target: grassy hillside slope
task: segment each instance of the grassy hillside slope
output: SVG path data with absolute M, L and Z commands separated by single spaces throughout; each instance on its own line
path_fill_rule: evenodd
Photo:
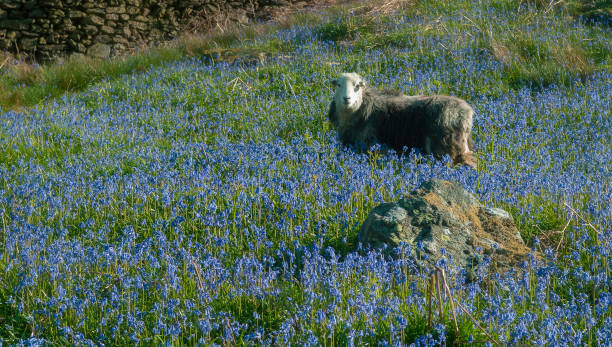
M 262 31 L 248 30 L 199 47 L 206 55 L 165 62 L 133 74 L 110 75 L 78 93 L 67 94 L 23 111 L 6 110 L 18 104 L 8 102 L 0 116 L 0 339 L 5 343 L 104 345 L 233 345 L 272 344 L 319 345 L 497 343 L 504 345 L 610 345 L 612 338 L 611 250 L 612 87 L 610 19 L 598 17 L 569 17 L 568 11 L 537 2 L 489 1 L 427 1 L 410 3 L 400 11 L 363 6 L 301 16 L 293 25 Z M 358 227 L 373 206 L 399 197 L 431 177 L 457 180 L 487 204 L 510 210 L 526 242 L 545 256 L 522 265 L 522 272 L 492 275 L 480 272 L 474 282 L 466 283 L 465 274 L 446 262 L 452 294 L 470 314 L 458 311 L 459 332 L 455 332 L 448 299 L 444 299 L 444 316 L 434 312 L 432 327 L 427 326 L 427 274 L 400 255 L 392 260 L 375 251 L 355 252 Z M 357 71 L 375 87 L 400 89 L 407 94 L 449 93 L 468 100 L 476 110 L 474 133 L 480 170 L 457 167 L 411 152 L 401 157 L 376 151 L 360 155 L 340 146 L 325 116 L 332 92 L 328 81 L 342 71 Z M 39 81 L 31 86 L 48 89 Z

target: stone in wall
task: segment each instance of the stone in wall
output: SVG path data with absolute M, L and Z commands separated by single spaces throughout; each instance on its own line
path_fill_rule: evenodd
M 0 0 L 0 50 L 7 50 L 14 53 L 24 53 L 41 61 L 55 56 L 76 53 L 86 53 L 97 43 L 107 44 L 110 48 L 110 54 L 117 54 L 139 45 L 146 45 L 172 39 L 182 31 L 192 29 L 194 21 L 213 25 L 218 21 L 231 21 L 244 24 L 271 6 L 282 6 L 299 2 L 294 0 L 57 0 Z
M 109 57 L 111 52 L 111 47 L 108 45 L 101 43 L 97 43 L 90 47 L 87 51 L 87 55 L 98 58 L 104 59 Z

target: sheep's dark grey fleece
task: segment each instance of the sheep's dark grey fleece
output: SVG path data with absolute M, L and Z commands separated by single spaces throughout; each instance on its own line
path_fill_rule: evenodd
M 368 147 L 376 143 L 384 144 L 401 153 L 405 147 L 422 149 L 426 153 L 430 153 L 439 158 L 448 153 L 455 164 L 465 164 L 476 168 L 476 161 L 472 152 L 474 146 L 471 137 L 472 118 L 474 111 L 466 102 L 458 98 L 444 95 L 424 96 L 408 96 L 397 92 L 387 91 L 379 91 L 366 86 L 362 94 L 362 103 L 358 110 L 349 115 L 338 115 L 335 100 L 331 102 L 328 115 L 330 122 L 337 128 L 339 140 L 346 145 L 360 143 Z

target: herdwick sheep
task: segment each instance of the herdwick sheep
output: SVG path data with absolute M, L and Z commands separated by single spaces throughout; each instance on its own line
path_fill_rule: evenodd
M 454 164 L 465 164 L 476 168 L 476 161 L 472 151 L 474 146 L 471 137 L 474 110 L 465 101 L 455 97 L 443 95 L 425 96 L 408 96 L 397 92 L 379 91 L 369 87 L 361 76 L 355 73 L 342 73 L 338 79 L 331 81 L 335 88 L 335 96 L 329 107 L 328 117 L 331 123 L 337 128 L 338 138 L 344 145 L 359 144 L 369 147 L 376 143 L 384 144 L 400 153 L 405 147 L 422 149 L 426 154 L 433 154 L 437 159 L 448 153 Z

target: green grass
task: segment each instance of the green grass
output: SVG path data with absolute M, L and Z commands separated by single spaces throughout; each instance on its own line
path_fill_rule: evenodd
M 548 2 L 536 1 L 526 9 L 521 11 L 516 8 L 516 18 L 509 22 L 510 25 L 474 21 L 466 16 L 441 26 L 434 22 L 409 25 L 392 32 L 380 31 L 380 24 L 387 18 L 376 16 L 375 7 L 382 5 L 380 1 L 367 7 L 358 2 L 333 6 L 318 12 L 302 12 L 287 17 L 282 23 L 253 25 L 242 29 L 232 28 L 226 31 L 202 37 L 186 36 L 166 46 L 148 49 L 125 56 L 108 60 L 98 60 L 79 56 L 65 59 L 61 62 L 41 65 L 22 63 L 11 64 L 8 57 L 0 71 L 0 107 L 5 110 L 32 106 L 61 96 L 68 92 L 81 91 L 98 81 L 140 71 L 190 56 L 207 56 L 213 59 L 231 61 L 247 55 L 257 60 L 261 55 L 274 56 L 293 49 L 278 40 L 254 45 L 250 43 L 259 36 L 294 25 L 324 23 L 316 30 L 321 39 L 342 43 L 350 43 L 359 49 L 368 50 L 378 47 L 411 47 L 421 34 L 424 38 L 444 36 L 453 27 L 462 28 L 466 35 L 449 47 L 449 51 L 467 43 L 489 50 L 501 61 L 506 64 L 503 80 L 506 87 L 516 89 L 526 85 L 568 84 L 575 72 L 585 77 L 595 71 L 611 68 L 611 46 L 602 42 L 592 44 L 582 41 L 572 32 L 570 21 L 558 21 L 555 31 L 565 31 L 565 42 L 537 41 L 538 31 L 529 32 L 524 29 L 542 19 L 542 7 L 546 8 Z M 414 1 L 401 8 L 405 15 L 417 17 L 424 12 L 432 16 L 455 14 L 469 7 L 467 2 L 431 3 L 424 1 Z M 571 1 L 565 7 L 557 6 L 550 10 L 548 16 L 559 15 L 555 12 L 592 16 L 610 13 L 609 1 L 594 1 L 587 3 Z M 516 6 L 515 2 L 494 2 L 491 6 L 513 10 Z M 427 52 L 417 51 L 413 53 L 423 60 L 435 60 Z M 602 30 L 597 27 L 589 27 L 593 31 Z M 336 19 L 328 21 L 329 16 Z
M 207 56 L 214 60 L 232 61 L 246 56 L 257 57 L 261 54 L 276 54 L 288 50 L 281 41 L 272 41 L 255 47 L 246 45 L 232 48 L 235 43 L 248 41 L 264 33 L 284 26 L 281 25 L 269 26 L 258 25 L 240 31 L 234 29 L 224 33 L 201 37 L 185 36 L 167 46 L 155 47 L 128 55 L 107 60 L 103 60 L 80 56 L 74 56 L 64 59 L 60 62 L 40 65 L 21 62 L 4 64 L 0 71 L 0 107 L 5 110 L 32 106 L 61 96 L 68 92 L 82 91 L 91 85 L 104 79 L 114 79 L 126 74 L 142 71 L 190 56 Z M 7 57 L 5 62 L 10 62 L 11 58 Z M 299 16 L 295 22 L 301 21 Z

